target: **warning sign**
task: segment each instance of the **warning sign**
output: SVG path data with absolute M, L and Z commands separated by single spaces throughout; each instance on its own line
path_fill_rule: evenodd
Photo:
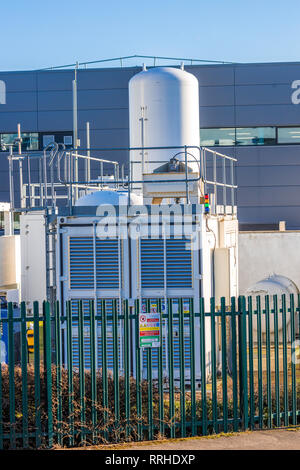
M 148 347 L 146 348 L 160 347 L 160 325 L 161 323 L 160 318 L 160 314 L 152 311 L 151 313 L 146 313 L 144 312 L 139 315 L 139 345 L 141 348 Z

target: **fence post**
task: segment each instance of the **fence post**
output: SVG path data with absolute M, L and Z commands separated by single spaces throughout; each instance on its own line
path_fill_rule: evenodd
M 44 343 L 45 359 L 45 365 L 46 387 L 46 400 L 47 404 L 48 424 L 48 444 L 50 448 L 53 446 L 53 425 L 52 402 L 52 381 L 51 358 L 51 327 L 50 310 L 50 306 L 49 302 L 44 302 L 43 306 L 44 308 L 44 322 L 45 334 L 44 338 L 45 344 Z
M 239 308 L 238 324 L 239 342 L 239 364 L 240 386 L 240 409 L 243 429 L 246 430 L 248 427 L 248 394 L 247 371 L 247 336 L 246 329 L 247 325 L 246 316 L 247 314 L 245 304 L 245 296 L 240 296 L 238 300 Z

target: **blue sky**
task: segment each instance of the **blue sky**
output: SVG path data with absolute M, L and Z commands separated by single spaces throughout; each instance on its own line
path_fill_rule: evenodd
M 9 70 L 32 69 L 65 64 L 77 61 L 85 61 L 136 54 L 207 59 L 239 62 L 300 61 L 299 35 L 300 27 L 300 0 L 125 0 L 17 0 L 11 1 L 5 0 L 1 2 L 0 15 L 0 71 Z

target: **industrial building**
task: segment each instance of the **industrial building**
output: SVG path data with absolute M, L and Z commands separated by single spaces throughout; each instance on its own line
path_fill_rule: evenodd
M 240 229 L 277 228 L 279 221 L 286 221 L 286 229 L 300 229 L 300 211 L 299 156 L 300 124 L 299 90 L 300 84 L 300 63 L 260 63 L 254 64 L 185 65 L 185 70 L 195 75 L 199 82 L 200 128 L 201 145 L 214 149 L 237 158 L 236 177 L 238 188 L 237 200 Z M 21 124 L 24 151 L 41 149 L 53 140 L 72 146 L 73 123 L 72 118 L 72 81 L 74 77 L 74 69 L 25 71 L 17 72 L 0 72 L 0 136 L 5 143 L 11 141 L 15 136 L 17 124 Z M 91 148 L 129 147 L 128 83 L 131 77 L 140 71 L 141 67 L 79 68 L 77 72 L 78 88 L 78 126 L 81 149 L 86 147 L 86 122 L 90 122 Z M 0 201 L 9 201 L 7 155 L 3 150 L 0 154 Z M 116 152 L 102 152 L 103 158 L 116 159 Z M 119 152 L 117 158 L 126 161 L 125 153 Z

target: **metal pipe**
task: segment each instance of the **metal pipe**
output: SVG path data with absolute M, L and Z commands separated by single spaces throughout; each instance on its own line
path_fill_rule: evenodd
M 87 157 L 85 172 L 86 170 L 86 180 L 89 181 L 90 179 L 90 161 L 91 157 L 90 152 L 90 123 L 88 122 L 86 122 L 86 134 L 87 152 Z

